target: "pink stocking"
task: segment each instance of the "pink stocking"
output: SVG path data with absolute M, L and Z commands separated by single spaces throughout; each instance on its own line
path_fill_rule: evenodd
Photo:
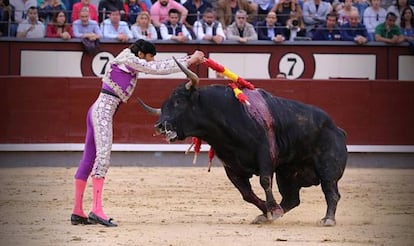
M 102 178 L 98 178 L 92 177 L 93 191 L 93 205 L 92 212 L 96 215 L 105 220 L 106 220 L 110 219 L 104 214 L 102 204 L 102 196 L 104 181 L 106 179 Z
M 83 217 L 87 217 L 84 212 L 83 209 L 83 197 L 87 182 L 84 180 L 79 179 L 75 179 L 75 196 L 74 203 L 73 214 Z

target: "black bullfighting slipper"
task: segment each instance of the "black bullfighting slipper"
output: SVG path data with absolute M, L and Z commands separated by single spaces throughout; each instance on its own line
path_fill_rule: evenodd
M 83 217 L 75 214 L 72 214 L 71 217 L 71 224 L 73 225 L 77 225 L 81 224 L 83 225 L 87 225 L 91 224 L 88 220 L 88 218 L 87 217 Z
M 112 222 L 112 220 L 114 219 L 110 218 L 107 220 L 104 219 L 98 216 L 92 212 L 90 212 L 88 216 L 88 222 L 92 223 L 93 224 L 100 224 L 109 227 L 114 227 L 118 226 L 117 224 Z

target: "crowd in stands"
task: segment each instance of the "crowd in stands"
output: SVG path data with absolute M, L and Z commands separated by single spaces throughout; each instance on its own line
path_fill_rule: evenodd
M 0 0 L 0 36 L 26 38 L 60 38 L 66 40 L 72 38 L 80 38 L 92 41 L 103 39 L 115 39 L 121 42 L 128 42 L 134 39 L 159 40 L 171 40 L 184 43 L 190 40 L 207 40 L 218 44 L 228 39 L 243 43 L 253 40 L 268 40 L 277 43 L 299 40 L 322 40 L 353 41 L 359 44 L 376 41 L 394 44 L 408 42 L 414 46 L 414 0 Z

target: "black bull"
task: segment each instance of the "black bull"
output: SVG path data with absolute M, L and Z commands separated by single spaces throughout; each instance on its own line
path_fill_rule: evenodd
M 155 126 L 159 133 L 166 135 L 168 141 L 183 140 L 188 137 L 197 137 L 203 140 L 213 147 L 217 156 L 223 163 L 227 175 L 230 180 L 240 192 L 244 200 L 257 206 L 262 212 L 253 222 L 258 223 L 274 220 L 300 204 L 299 192 L 301 188 L 321 184 L 327 205 L 326 215 L 321 221 L 321 225 L 330 226 L 335 225 L 335 214 L 340 195 L 338 189 L 338 180 L 342 177 L 347 161 L 347 152 L 344 131 L 337 127 L 329 115 L 319 108 L 294 101 L 274 96 L 262 89 L 242 90 L 248 97 L 251 105 L 242 104 L 235 97 L 231 87 L 220 85 L 214 85 L 196 88 L 198 77 L 188 69 L 180 66 L 190 79 L 188 83 L 178 86 L 163 104 L 161 109 L 154 109 L 146 105 L 141 100 L 141 104 L 147 111 L 161 115 Z M 266 197 L 265 201 L 259 198 L 253 191 L 249 180 L 254 175 L 258 175 Z M 280 205 L 276 203 L 272 191 L 273 173 L 276 173 L 276 180 L 282 199 Z

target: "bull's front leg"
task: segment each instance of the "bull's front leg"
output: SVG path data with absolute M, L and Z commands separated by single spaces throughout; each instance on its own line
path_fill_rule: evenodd
M 260 183 L 265 192 L 266 200 L 265 205 L 266 203 L 266 211 L 267 212 L 262 215 L 260 215 L 252 222 L 258 224 L 260 223 L 271 222 L 276 219 L 282 216 L 284 212 L 283 211 L 282 207 L 278 204 L 276 202 L 273 195 L 272 188 L 273 179 L 273 175 L 261 175 L 260 178 Z
M 232 170 L 226 167 L 225 166 L 225 170 L 227 175 L 229 179 L 233 184 L 239 191 L 241 193 L 242 197 L 245 201 L 253 204 L 260 209 L 263 213 L 264 214 L 266 214 L 267 210 L 266 203 L 256 195 L 253 191 L 248 177 L 244 177 L 239 175 Z

